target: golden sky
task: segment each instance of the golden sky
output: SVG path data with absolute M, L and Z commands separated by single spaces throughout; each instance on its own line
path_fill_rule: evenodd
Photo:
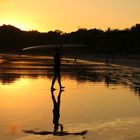
M 52 30 L 57 30 L 57 29 L 61 30 L 65 32 L 69 32 L 77 30 L 79 28 L 99 28 L 105 30 L 109 27 L 121 29 L 129 27 L 128 28 L 137 23 L 140 23 L 140 0 L 0 0 L 0 25 L 6 24 L 10 24 L 20 28 L 20 29 L 25 30 L 37 30 L 41 32 L 46 32 Z

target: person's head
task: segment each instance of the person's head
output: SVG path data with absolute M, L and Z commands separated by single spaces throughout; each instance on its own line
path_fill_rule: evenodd
M 55 49 L 55 54 L 60 54 L 60 49 L 61 48 L 57 47 Z
M 53 133 L 56 134 L 57 134 L 59 127 L 60 129 L 61 134 L 63 131 L 63 125 L 61 124 L 56 124 L 54 125 L 54 129 Z
M 59 45 L 60 54 L 62 57 L 64 53 L 63 50 L 63 46 L 61 45 Z
M 61 44 L 59 47 L 58 45 L 55 49 L 55 54 L 57 54 L 61 56 L 63 55 L 63 46 Z

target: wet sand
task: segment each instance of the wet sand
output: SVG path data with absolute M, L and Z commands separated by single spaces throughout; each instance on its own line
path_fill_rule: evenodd
M 117 56 L 109 56 L 108 59 L 108 63 L 118 65 L 129 67 L 136 68 L 140 68 L 140 56 L 136 55 L 126 56 L 125 55 L 119 56 L 115 55 Z M 107 57 L 103 55 L 81 55 L 79 54 L 77 58 L 84 60 L 89 61 L 99 62 L 106 63 L 106 61 Z M 67 56 L 70 57 L 72 56 Z
M 106 84 L 116 84 L 120 83 L 129 86 L 134 90 L 136 90 L 139 95 L 140 89 L 140 70 L 139 65 L 140 61 L 139 61 L 135 59 L 133 60 L 129 58 L 130 59 L 124 60 L 125 61 L 127 61 L 127 64 L 122 65 L 123 61 L 121 61 L 119 64 L 113 63 L 105 63 L 105 58 L 99 58 L 95 57 L 85 56 L 81 55 L 83 56 L 79 56 L 76 63 L 74 58 L 65 58 L 65 56 L 62 60 L 62 73 L 64 76 L 66 75 L 71 77 L 80 81 L 88 81 L 88 80 L 93 82 L 98 81 L 105 81 Z M 8 83 L 13 82 L 21 77 L 26 76 L 33 78 L 41 76 L 46 76 L 51 79 L 53 72 L 53 58 L 51 57 L 45 56 L 41 56 L 21 55 L 23 56 L 17 55 L 12 55 L 2 54 L 1 56 L 0 63 L 1 67 L 0 71 L 1 75 L 0 76 L 0 80 L 4 83 Z M 133 64 L 128 62 L 133 61 Z M 138 61 L 135 64 L 134 61 Z M 134 67 L 134 66 L 138 66 L 139 67 Z M 120 60 L 116 60 L 114 61 L 118 61 Z
M 52 133 L 52 118 L 51 119 L 52 111 L 52 107 L 50 93 L 50 85 L 53 74 L 53 62 L 52 57 L 38 56 L 1 55 L 0 63 L 1 67 L 0 72 L 1 94 L 1 104 L 0 108 L 3 112 L 1 115 L 1 120 L 6 120 L 1 122 L 1 129 L 1 133 L 6 126 L 2 125 L 4 123 L 8 124 L 8 132 L 10 131 L 9 139 L 14 136 L 13 140 L 72 140 L 79 140 L 83 139 L 90 140 L 110 140 L 140 140 L 140 116 L 139 112 L 140 102 L 140 72 L 139 68 L 126 65 L 105 64 L 103 60 L 91 61 L 93 58 L 82 58 L 83 56 L 75 63 L 73 58 L 63 58 L 62 63 L 62 72 L 63 82 L 66 88 L 63 94 L 62 92 L 61 107 L 61 120 L 64 124 L 64 128 L 68 135 L 62 136 L 54 136 Z M 81 132 L 86 131 L 85 135 L 72 135 L 75 133 Z M 51 134 L 49 135 L 46 133 L 47 129 Z M 25 133 L 24 130 L 25 130 L 31 133 Z M 6 137 L 9 133 L 5 133 Z M 4 137 L 0 137 L 4 139 Z

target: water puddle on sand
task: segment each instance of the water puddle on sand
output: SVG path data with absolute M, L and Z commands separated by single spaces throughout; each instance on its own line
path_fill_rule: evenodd
M 140 114 L 139 107 L 140 109 L 139 71 L 138 69 L 126 68 L 118 66 L 107 65 L 100 63 L 81 61 L 74 65 L 72 59 L 63 59 L 62 64 L 62 83 L 65 87 L 64 91 L 60 92 L 57 81 L 55 85 L 56 89 L 53 93 L 50 90 L 53 75 L 52 62 L 52 58 L 30 56 L 14 57 L 3 57 L 1 62 L 0 79 L 0 132 L 0 140 L 44 140 L 48 139 L 52 140 L 57 139 L 59 140 L 64 139 L 72 139 L 77 140 L 82 139 L 93 140 L 140 140 Z M 57 135 L 54 135 L 54 130 L 57 124 L 62 124 L 58 126 L 58 131 Z

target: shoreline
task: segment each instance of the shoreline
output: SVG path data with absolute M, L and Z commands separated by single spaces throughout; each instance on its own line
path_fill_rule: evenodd
M 136 55 L 128 56 L 123 55 L 121 56 L 117 55 L 119 56 L 116 55 L 115 57 L 110 56 L 107 58 L 106 56 L 102 55 L 103 56 L 99 55 L 93 55 L 95 56 L 89 55 L 78 55 L 77 60 L 80 60 L 91 61 L 105 63 L 106 65 L 106 63 L 110 64 L 123 66 L 128 67 L 136 68 L 140 68 L 140 56 Z M 66 56 L 66 58 L 71 58 L 75 59 L 74 57 L 70 56 Z
M 98 55 L 84 54 L 80 54 L 76 53 L 78 54 L 66 54 L 66 55 L 64 54 L 63 58 L 69 59 L 73 59 L 75 62 L 75 58 L 77 58 L 77 61 L 80 60 L 95 62 L 105 63 L 106 65 L 106 63 L 110 64 L 123 66 L 127 67 L 136 68 L 140 68 L 140 55 L 116 55 L 112 56 L 114 55 L 109 55 L 108 57 L 105 55 Z M 11 54 L 7 53 L 0 53 L 0 55 L 4 55 L 2 54 L 9 55 L 17 55 L 22 56 L 24 55 L 27 56 L 25 55 L 29 56 L 27 55 L 32 56 L 45 57 L 45 56 L 49 57 L 53 57 L 52 55 L 38 54 L 19 54 L 15 53 Z

